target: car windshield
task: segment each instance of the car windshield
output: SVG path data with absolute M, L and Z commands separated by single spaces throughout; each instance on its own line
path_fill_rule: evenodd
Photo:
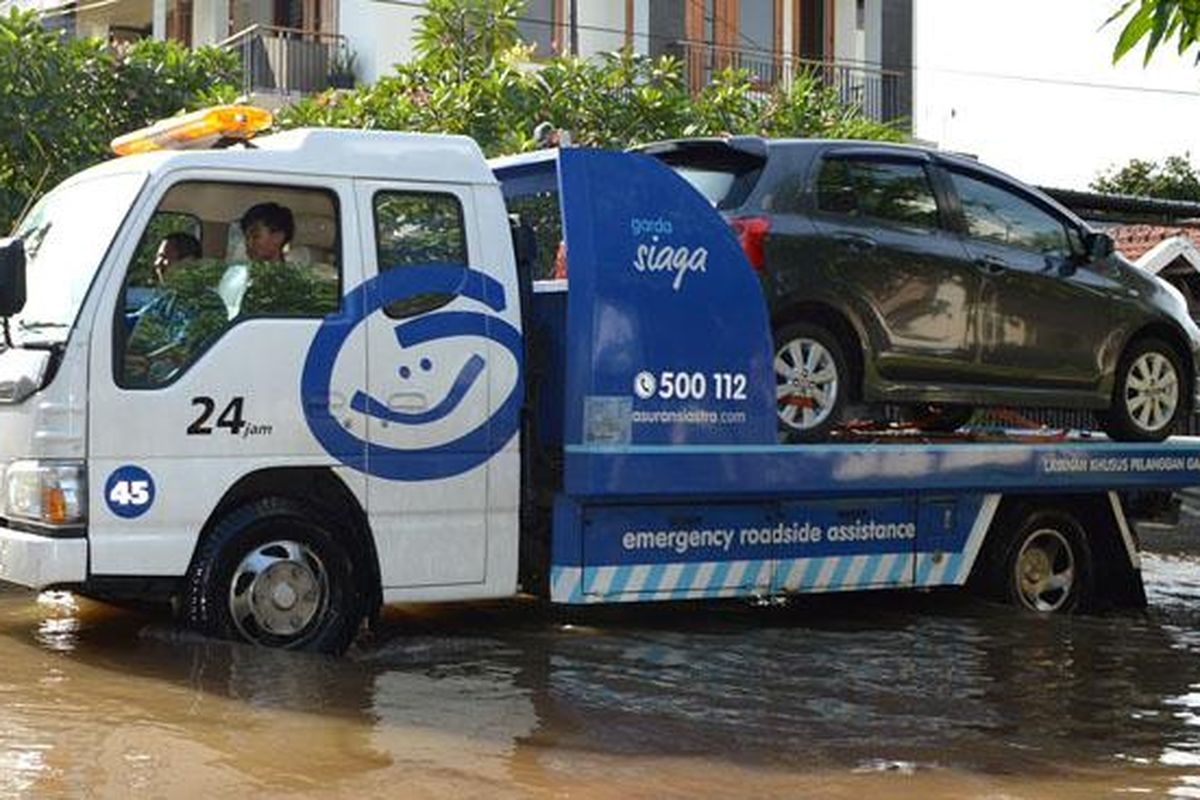
M 83 180 L 55 190 L 39 201 L 14 234 L 25 244 L 27 301 L 23 310 L 10 321 L 15 345 L 64 342 L 95 275 L 119 227 L 145 179 L 143 173 L 122 173 Z

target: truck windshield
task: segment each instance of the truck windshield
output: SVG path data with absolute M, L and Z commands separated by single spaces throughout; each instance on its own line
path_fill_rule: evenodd
M 20 346 L 65 342 L 94 277 L 120 225 L 146 178 L 143 173 L 123 173 L 88 179 L 55 190 L 39 201 L 14 234 L 23 241 L 26 254 L 27 302 L 22 312 L 11 320 L 14 343 Z

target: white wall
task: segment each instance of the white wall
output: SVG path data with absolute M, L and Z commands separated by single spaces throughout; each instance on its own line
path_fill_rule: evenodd
M 649 30 L 650 24 L 649 0 L 635 0 L 634 7 L 634 39 L 633 46 L 636 53 L 646 54 L 650 52 Z
M 597 53 L 621 50 L 625 45 L 624 31 L 626 26 L 624 0 L 607 0 L 600 2 L 593 0 L 576 0 L 578 11 L 577 17 L 579 25 L 578 37 L 580 53 L 585 57 Z M 570 0 L 564 4 L 568 16 Z M 597 28 L 606 30 L 592 30 L 588 28 Z
M 1129 55 L 1115 68 L 1110 61 L 1119 26 L 1100 27 L 1118 4 L 1115 0 L 914 0 L 914 122 L 916 135 L 948 149 L 973 153 L 984 161 L 1032 183 L 1083 189 L 1097 173 L 1135 157 L 1156 160 L 1189 150 L 1200 160 L 1200 67 L 1195 66 L 1195 52 L 1179 58 L 1170 47 L 1156 55 L 1149 68 L 1143 70 L 1140 52 Z
M 857 29 L 857 0 L 836 0 L 834 11 L 834 58 L 839 61 L 874 64 L 880 64 L 882 49 L 882 0 L 865 0 L 865 25 L 863 30 Z M 981 3 L 981 0 L 963 0 L 969 4 Z
M 358 81 L 369 84 L 391 73 L 395 64 L 410 60 L 413 56 L 412 38 L 417 26 L 417 18 L 424 9 L 394 4 L 379 0 L 340 0 L 338 32 L 346 36 L 352 51 L 357 54 L 356 69 Z
M 194 3 L 193 12 L 193 45 L 198 46 L 218 43 L 229 36 L 229 0 L 208 0 Z

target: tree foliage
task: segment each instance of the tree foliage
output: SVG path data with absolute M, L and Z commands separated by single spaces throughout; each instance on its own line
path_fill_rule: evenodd
M 1093 189 L 1101 192 L 1136 195 L 1172 200 L 1200 201 L 1200 175 L 1190 162 L 1189 155 L 1168 156 L 1163 163 L 1134 159 L 1124 166 L 1098 177 L 1091 184 Z
M 563 56 L 530 66 L 531 47 L 519 42 L 515 21 L 523 6 L 522 0 L 430 0 L 416 35 L 416 57 L 373 85 L 352 91 L 332 91 L 307 99 L 281 113 L 278 122 L 283 127 L 311 126 L 348 127 L 459 133 L 473 137 L 489 155 L 534 149 L 533 129 L 543 121 L 570 132 L 576 144 L 620 148 L 664 138 L 730 133 L 775 136 L 819 136 L 897 140 L 904 137 L 897 128 L 868 119 L 857 106 L 844 103 L 836 90 L 825 85 L 817 74 L 801 72 L 775 86 L 763 87 L 745 70 L 723 69 L 695 96 L 688 88 L 683 62 L 671 57 L 652 58 L 625 51 L 587 59 Z
M 1148 63 L 1157 49 L 1174 40 L 1178 53 L 1183 54 L 1200 39 L 1200 4 L 1194 0 L 1125 0 L 1105 24 L 1110 24 L 1124 17 L 1125 22 L 1113 53 L 1114 64 L 1145 39 L 1144 64 Z
M 109 157 L 108 143 L 116 136 L 182 110 L 197 108 L 220 99 L 230 99 L 235 93 L 241 71 L 235 56 L 216 48 L 203 48 L 192 51 L 175 43 L 147 40 L 125 47 L 113 47 L 98 39 L 71 39 L 43 28 L 35 14 L 14 11 L 0 17 L 0 160 L 0 234 L 6 233 L 29 200 L 78 170 Z

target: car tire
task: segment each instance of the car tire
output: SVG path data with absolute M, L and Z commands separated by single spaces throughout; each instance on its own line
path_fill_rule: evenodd
M 984 552 L 985 579 L 980 587 L 984 594 L 1038 614 L 1064 614 L 1089 609 L 1094 599 L 1095 585 L 1091 551 L 1085 531 L 1075 516 L 1068 512 L 1041 509 L 1030 512 L 1023 509 L 996 522 L 1002 527 L 992 533 L 997 537 Z
M 237 509 L 220 521 L 202 545 L 186 578 L 183 612 L 187 625 L 206 635 L 277 648 L 339 654 L 348 649 L 364 618 L 366 605 L 365 582 L 358 572 L 353 556 L 331 527 L 310 509 L 287 498 L 266 498 Z
M 780 329 L 775 336 L 774 370 L 776 379 L 777 416 L 781 440 L 787 442 L 817 442 L 827 439 L 832 428 L 840 422 L 850 389 L 850 377 L 843 345 L 838 336 L 823 326 L 807 322 L 798 322 Z
M 958 430 L 968 423 L 974 416 L 975 410 L 974 406 L 937 404 L 919 404 L 907 408 L 905 414 L 906 422 L 919 431 L 935 433 L 952 433 Z
M 1105 431 L 1112 439 L 1120 441 L 1160 441 L 1168 437 L 1187 406 L 1183 368 L 1179 357 L 1174 349 L 1160 339 L 1148 337 L 1133 341 L 1119 361 L 1111 406 L 1103 417 Z

